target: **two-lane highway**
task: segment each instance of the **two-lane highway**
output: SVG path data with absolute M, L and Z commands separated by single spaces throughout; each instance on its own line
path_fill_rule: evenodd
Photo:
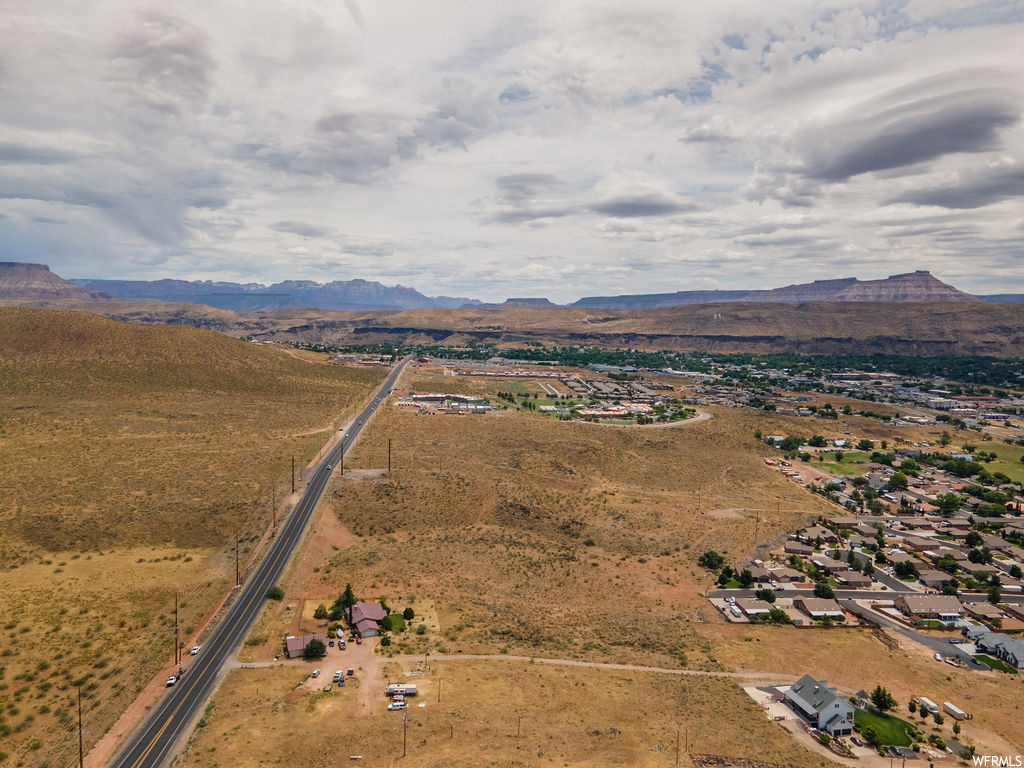
M 144 722 L 131 736 L 111 764 L 114 768 L 159 768 L 170 756 L 170 750 L 211 695 L 224 663 L 229 660 L 262 611 L 267 590 L 276 584 L 304 533 L 315 509 L 327 486 L 334 468 L 378 407 L 385 401 L 410 358 L 399 362 L 373 398 L 359 414 L 316 468 L 300 501 L 282 526 L 267 553 L 241 588 L 240 592 L 222 620 L 216 627 L 177 685 L 166 693 Z

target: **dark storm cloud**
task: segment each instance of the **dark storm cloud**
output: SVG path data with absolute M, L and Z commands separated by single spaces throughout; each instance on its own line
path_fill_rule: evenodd
M 511 200 L 522 200 L 531 199 L 542 193 L 565 186 L 555 175 L 538 173 L 523 173 L 499 177 L 495 182 L 504 198 Z
M 806 143 L 810 148 L 805 158 L 805 175 L 825 182 L 840 182 L 860 174 L 909 166 L 950 154 L 988 151 L 1000 147 L 999 130 L 1019 122 L 1021 115 L 1021 96 L 1013 90 L 994 87 L 976 87 L 917 98 L 907 88 L 885 96 L 859 110 L 871 112 L 856 119 L 833 124 Z M 903 103 L 891 103 L 905 97 Z
M 891 199 L 886 203 L 910 203 L 923 206 L 935 206 L 950 209 L 973 209 L 996 203 L 1009 198 L 1024 196 L 1024 169 L 1015 168 L 997 172 L 990 172 L 959 185 L 910 191 Z
M 576 207 L 569 206 L 567 207 L 526 207 L 503 210 L 494 214 L 490 219 L 498 223 L 515 224 L 553 218 L 561 218 L 576 212 Z
M 275 231 L 298 235 L 302 237 L 313 238 L 319 238 L 326 237 L 336 232 L 335 228 L 324 227 L 297 221 L 280 221 L 269 225 L 269 228 Z
M 76 159 L 76 154 L 54 148 L 32 147 L 20 144 L 0 142 L 0 165 L 27 164 L 48 165 L 70 163 Z
M 650 190 L 617 194 L 588 205 L 589 211 L 618 218 L 626 218 L 664 216 L 696 209 L 694 204 L 660 191 Z

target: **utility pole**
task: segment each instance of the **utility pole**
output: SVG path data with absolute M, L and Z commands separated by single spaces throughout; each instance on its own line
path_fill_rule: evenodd
M 678 765 L 679 763 L 680 734 L 680 730 L 678 722 L 676 724 L 676 733 L 675 756 L 675 764 Z
M 178 598 L 178 592 L 175 592 L 175 617 L 174 626 L 175 636 L 174 645 L 175 649 L 174 656 L 175 660 L 174 662 L 177 666 L 179 662 L 178 650 L 179 642 Z
M 292 454 L 291 461 L 291 491 L 294 495 L 296 489 L 295 486 L 295 458 Z
M 235 550 L 235 554 L 236 586 L 238 586 L 240 582 L 239 573 L 239 534 L 236 528 L 235 541 L 236 545 Z
M 391 439 L 389 436 L 388 441 L 388 472 L 391 473 Z
M 82 713 L 82 702 L 81 687 L 78 687 L 78 735 L 79 757 L 79 768 L 83 768 L 84 761 L 83 740 Z
M 405 757 L 407 753 L 407 712 L 403 711 L 403 753 L 402 757 Z
M 340 455 L 339 462 L 340 476 L 343 480 L 344 476 L 344 447 Z
M 520 735 L 521 731 L 521 714 L 518 714 L 517 719 L 517 734 L 516 732 L 517 739 Z
M 437 703 L 441 703 L 441 678 L 438 679 L 437 698 Z

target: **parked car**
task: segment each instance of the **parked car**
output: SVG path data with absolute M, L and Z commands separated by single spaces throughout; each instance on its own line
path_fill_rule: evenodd
M 191 650 L 190 655 L 194 656 L 197 655 L 201 648 L 201 645 L 195 645 Z
M 344 639 L 339 639 L 337 643 L 337 647 L 341 650 L 346 650 L 347 647 L 346 642 Z
M 395 711 L 402 710 L 406 709 L 406 701 L 396 701 L 391 703 L 387 707 L 387 711 Z
M 334 647 L 335 645 L 335 644 L 334 640 L 329 640 L 329 647 Z
M 939 653 L 935 653 L 934 656 L 935 660 L 941 662 L 943 659 L 942 655 Z
M 350 677 L 354 676 L 354 672 L 355 672 L 354 668 L 348 668 L 347 671 L 347 675 Z
M 357 633 L 356 638 L 357 645 L 361 645 L 362 643 L 362 639 L 361 635 L 358 635 Z
M 337 682 L 342 679 L 344 675 L 343 674 L 342 670 L 336 670 L 333 677 L 333 682 Z
M 172 687 L 176 684 L 177 680 L 177 676 L 170 676 L 167 681 L 166 683 L 166 687 Z
M 323 687 L 323 691 L 325 692 L 329 692 L 333 689 L 331 684 L 328 684 Z
M 850 737 L 850 741 L 857 746 L 863 746 L 863 742 L 860 738 L 855 735 Z
M 314 669 L 312 673 L 312 677 L 315 678 L 319 677 L 321 671 L 318 667 L 317 669 Z

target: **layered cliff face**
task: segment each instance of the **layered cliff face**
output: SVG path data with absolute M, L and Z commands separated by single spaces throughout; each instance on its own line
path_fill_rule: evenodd
M 851 277 L 797 284 L 766 290 L 734 291 L 682 291 L 671 294 L 655 294 L 609 297 L 591 297 L 579 300 L 570 306 L 585 308 L 623 309 L 672 306 L 727 302 L 745 302 L 799 304 L 814 302 L 837 302 L 860 301 L 901 302 L 979 301 L 979 298 L 963 292 L 937 279 L 927 271 L 919 271 L 895 275 L 879 280 L 862 281 Z
M 47 265 L 15 262 L 0 262 L 0 298 L 9 299 L 49 300 L 54 299 L 67 299 L 88 301 L 109 300 L 110 296 L 104 293 L 87 289 L 74 284 L 52 273 Z
M 867 281 L 857 281 L 841 290 L 834 300 L 843 301 L 889 301 L 912 302 L 957 301 L 978 301 L 977 297 L 961 291 L 939 280 L 926 271 L 915 272 L 891 276 L 885 280 Z

